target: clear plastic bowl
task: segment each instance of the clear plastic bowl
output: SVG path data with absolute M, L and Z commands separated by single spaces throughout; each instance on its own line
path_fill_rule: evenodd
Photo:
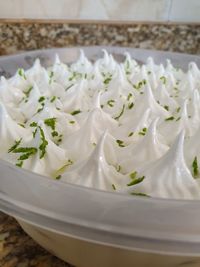
M 16 218 L 27 233 L 41 245 L 60 258 L 80 267 L 112 267 L 152 266 L 156 267 L 183 266 L 200 266 L 200 201 L 173 200 L 132 196 L 95 190 L 50 179 L 17 167 L 0 159 L 0 210 Z M 28 52 L 12 56 L 4 56 L 0 58 L 0 72 L 5 75 L 13 75 L 18 67 L 30 68 L 35 58 L 40 58 L 42 63 L 47 66 L 53 62 L 57 52 L 63 62 L 71 62 L 77 59 L 79 55 L 79 48 L 61 48 Z M 164 63 L 167 58 L 171 60 L 175 66 L 187 69 L 188 63 L 194 60 L 200 67 L 200 57 L 175 53 L 116 47 L 84 47 L 85 54 L 92 60 L 99 58 L 102 54 L 101 49 L 105 48 L 114 55 L 116 59 L 120 61 L 124 58 L 123 54 L 126 50 L 139 62 L 145 62 L 148 56 L 152 56 L 156 63 Z

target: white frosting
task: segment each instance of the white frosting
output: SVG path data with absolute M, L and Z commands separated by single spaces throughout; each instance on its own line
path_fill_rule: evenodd
M 194 199 L 200 199 L 199 179 L 200 149 L 199 135 L 200 131 L 200 107 L 199 103 L 200 79 L 200 70 L 194 62 L 190 63 L 187 71 L 175 68 L 168 59 L 165 64 L 156 65 L 152 58 L 148 58 L 146 64 L 140 65 L 127 52 L 123 63 L 116 62 L 113 56 L 109 54 L 104 49 L 103 56 L 93 63 L 87 59 L 81 50 L 79 60 L 70 65 L 61 62 L 57 55 L 52 67 L 45 69 L 37 58 L 32 68 L 28 70 L 19 69 L 13 77 L 7 80 L 1 76 L 0 85 L 0 140 L 1 146 L 0 157 L 17 165 L 52 178 L 93 188 L 136 195 L 147 195 L 152 197 Z

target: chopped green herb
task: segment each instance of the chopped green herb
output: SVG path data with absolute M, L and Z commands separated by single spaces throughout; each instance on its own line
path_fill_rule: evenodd
M 146 176 L 142 176 L 142 177 L 132 179 L 132 181 L 128 184 L 126 185 L 128 186 L 132 186 L 137 184 L 143 181 L 145 177 Z
M 164 84 L 166 84 L 167 80 L 165 76 L 161 76 L 160 79 L 163 83 Z
M 24 128 L 25 128 L 25 125 L 21 123 L 18 123 L 18 125 L 19 125 Z
M 20 144 L 22 140 L 22 137 L 21 139 L 17 141 L 17 139 L 14 144 L 8 151 L 8 153 L 13 152 Z
M 165 105 L 164 107 L 168 112 L 169 110 L 169 106 Z
M 44 156 L 46 152 L 46 148 L 48 144 L 48 142 L 45 138 L 44 132 L 42 128 L 39 126 L 38 127 L 40 131 L 41 143 L 39 147 L 40 153 L 40 158 L 41 160 Z
M 114 118 L 114 119 L 118 120 L 123 114 L 125 109 L 125 104 L 124 104 L 121 111 L 119 115 Z
M 119 172 L 120 172 L 121 168 L 121 166 L 119 164 L 116 168 L 116 171 Z
M 80 111 L 82 110 L 76 110 L 70 113 L 72 115 L 76 115 L 82 112 Z
M 177 121 L 179 121 L 181 119 L 180 115 L 176 120 Z
M 25 74 L 24 69 L 20 68 L 18 70 L 18 74 L 26 80 L 26 78 Z
M 101 104 L 101 108 L 103 108 L 105 106 Z
M 134 107 L 134 103 L 133 102 L 129 104 L 128 107 L 130 109 L 132 109 Z
M 131 94 L 133 93 L 129 93 L 127 97 L 128 102 L 129 101 L 133 95 Z
M 24 93 L 26 96 L 26 98 L 29 98 L 30 92 L 31 92 L 33 88 L 32 84 L 27 90 L 28 91 L 24 91 Z
M 128 135 L 128 137 L 131 137 L 134 133 L 135 132 L 130 132 Z
M 113 191 L 114 190 L 116 190 L 116 188 L 114 184 L 112 184 Z
M 138 82 L 138 83 L 133 85 L 133 88 L 137 90 L 140 90 L 142 86 L 146 84 L 147 83 L 145 79 L 141 80 L 143 81 Z
M 137 175 L 137 171 L 134 172 L 129 175 L 131 179 L 135 179 Z
M 74 124 L 76 122 L 72 120 L 68 122 L 71 124 Z
M 198 156 L 195 156 L 195 157 L 192 164 L 193 172 L 194 179 L 195 177 L 196 179 L 199 174 L 198 164 L 197 157 Z
M 56 122 L 56 118 L 52 117 L 54 118 L 49 118 L 44 120 L 44 123 L 54 131 L 55 129 Z
M 51 97 L 50 101 L 52 104 L 56 99 L 57 97 L 56 96 L 52 96 L 52 99 Z
M 125 147 L 124 142 L 121 140 L 116 140 L 117 144 L 121 147 Z
M 38 100 L 39 103 L 43 102 L 44 100 L 45 102 L 45 97 L 43 96 L 41 96 Z
M 150 197 L 150 196 L 144 193 L 132 192 L 131 195 L 138 196 Z
M 61 175 L 59 175 L 54 178 L 57 180 L 61 179 Z
M 66 91 L 72 87 L 74 85 L 72 84 L 68 86 L 65 90 Z
M 182 107 L 178 107 L 176 110 L 177 113 L 180 112 L 181 108 Z
M 147 128 L 145 127 L 137 134 L 145 136 L 144 135 L 146 134 L 147 130 Z
M 36 122 L 32 122 L 30 125 L 30 127 L 37 127 L 38 124 Z
M 23 161 L 20 161 L 15 164 L 15 165 L 19 167 L 22 167 L 23 163 Z
M 52 131 L 54 132 L 51 132 L 52 137 L 55 137 L 59 135 L 57 131 Z
M 113 107 L 115 102 L 115 100 L 108 100 L 107 103 L 110 107 Z
M 172 116 L 167 118 L 166 117 L 165 121 L 170 121 L 174 120 L 174 117 Z

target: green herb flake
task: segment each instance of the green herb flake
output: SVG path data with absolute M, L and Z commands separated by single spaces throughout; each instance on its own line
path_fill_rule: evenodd
M 61 175 L 59 175 L 54 178 L 57 180 L 61 179 Z
M 133 171 L 135 172 L 133 172 L 128 176 L 132 179 L 135 179 L 137 175 L 137 171 Z
M 168 111 L 169 111 L 169 106 L 165 105 L 164 104 L 164 108 Z
M 144 197 L 142 196 L 146 197 L 150 197 L 150 196 L 144 193 L 136 192 L 132 192 L 131 195 L 137 196 L 141 196 Z
M 56 96 L 52 96 L 52 99 L 51 97 L 50 101 L 52 104 L 56 99 L 57 97 Z
M 23 161 L 20 161 L 15 164 L 16 166 L 21 168 L 23 165 Z
M 112 186 L 113 190 L 116 190 L 116 187 L 113 183 Z
M 128 107 L 130 109 L 132 109 L 134 107 L 134 103 L 133 102 L 129 104 Z
M 171 117 L 166 118 L 165 121 L 171 121 L 175 119 L 172 115 Z
M 30 125 L 30 127 L 37 127 L 38 124 L 36 122 L 32 122 Z
M 176 120 L 177 121 L 179 121 L 181 119 L 180 115 Z
M 39 103 L 43 102 L 44 100 L 45 102 L 45 97 L 43 96 L 41 96 L 38 100 Z
M 54 131 L 55 129 L 56 122 L 56 118 L 52 117 L 54 118 L 48 118 L 44 120 L 44 123 Z
M 194 179 L 195 178 L 197 178 L 199 174 L 198 164 L 197 157 L 196 155 L 195 157 L 192 164 L 193 172 Z
M 18 70 L 18 74 L 26 80 L 26 78 L 25 73 L 23 68 L 19 68 Z
M 116 140 L 117 144 L 121 147 L 125 147 L 124 142 L 121 140 Z
M 145 136 L 144 135 L 146 134 L 147 130 L 147 128 L 145 127 L 137 134 Z
M 128 184 L 126 185 L 128 186 L 132 186 L 142 182 L 144 180 L 145 176 L 143 176 L 141 177 L 132 179 L 132 181 Z
M 68 122 L 71 124 L 74 124 L 76 122 L 72 120 Z
M 181 109 L 181 107 L 178 107 L 176 110 L 177 113 L 179 113 Z
M 81 113 L 81 110 L 76 110 L 72 112 L 69 114 L 73 115 L 73 116 L 78 114 Z
M 108 99 L 107 104 L 111 107 L 113 107 L 114 106 L 115 100 L 111 100 L 113 99 L 109 100 Z
M 31 92 L 33 88 L 32 84 L 27 90 L 27 91 L 22 92 L 25 94 L 26 98 L 29 98 L 30 92 Z
M 106 78 L 103 82 L 103 83 L 107 85 L 108 84 L 109 84 L 112 79 L 112 78 L 111 74 L 110 76 Z
M 13 146 L 8 150 L 8 153 L 13 152 L 20 144 L 22 140 L 22 137 L 21 139 L 17 141 L 16 139 L 15 142 Z
M 117 165 L 116 170 L 118 172 L 120 172 L 121 168 L 121 165 Z
M 118 120 L 123 114 L 125 109 L 125 104 L 124 104 L 121 111 L 119 115 L 114 118 L 114 119 Z
M 128 102 L 132 97 L 133 96 L 132 93 L 129 93 L 127 97 Z
M 51 132 L 52 137 L 55 137 L 59 135 L 57 131 L 52 131 L 54 132 Z
M 131 137 L 134 133 L 135 132 L 130 132 L 128 135 L 128 137 Z
M 144 78 L 142 81 L 138 82 L 138 83 L 133 85 L 133 88 L 137 90 L 139 90 L 143 87 L 142 86 L 146 84 L 147 82 Z
M 44 156 L 46 152 L 46 148 L 48 144 L 48 142 L 45 138 L 44 132 L 42 128 L 40 126 L 38 127 L 40 131 L 41 143 L 39 147 L 40 153 L 40 158 L 41 160 Z
M 165 76 L 161 76 L 160 79 L 163 83 L 164 84 L 166 84 L 167 80 Z

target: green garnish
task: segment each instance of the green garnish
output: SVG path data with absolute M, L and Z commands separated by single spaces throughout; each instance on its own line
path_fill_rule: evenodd
M 137 196 L 141 196 L 150 197 L 150 196 L 144 193 L 132 192 L 131 195 Z
M 165 121 L 170 121 L 174 120 L 174 117 L 172 116 L 167 118 L 166 117 Z
M 114 184 L 112 184 L 113 191 L 114 190 L 116 190 L 116 188 Z
M 180 117 L 179 117 L 175 120 L 178 121 L 182 118 Z
M 18 74 L 26 80 L 26 78 L 25 73 L 23 68 L 19 68 L 18 70 Z
M 133 101 L 132 104 L 131 102 L 128 106 L 129 109 L 132 109 L 134 105 Z
M 61 179 L 61 175 L 59 175 L 54 178 L 57 180 Z
M 164 107 L 168 112 L 169 110 L 169 106 L 165 105 Z
M 135 179 L 137 174 L 137 171 L 134 172 L 129 175 L 131 179 Z
M 44 100 L 45 102 L 45 97 L 43 96 L 41 96 L 38 100 L 39 103 L 43 102 Z
M 13 152 L 20 144 L 22 140 L 22 137 L 21 139 L 17 141 L 16 139 L 15 142 L 13 146 L 8 150 L 8 153 Z
M 121 147 L 125 147 L 124 142 L 121 140 L 116 140 L 117 144 Z
M 166 84 L 167 80 L 165 76 L 161 76 L 160 79 L 163 83 L 164 84 Z
M 72 115 L 76 115 L 82 112 L 80 111 L 82 110 L 76 110 L 70 113 Z
M 37 127 L 38 124 L 36 122 L 32 122 L 30 125 L 30 127 Z
M 50 101 L 52 104 L 56 99 L 57 97 L 56 96 L 52 96 L 52 99 L 51 97 Z
M 110 107 L 113 107 L 115 102 L 115 100 L 108 100 L 107 103 Z
M 131 137 L 134 133 L 135 132 L 130 132 L 128 136 L 129 137 Z
M 12 153 L 21 153 L 20 157 L 16 160 L 22 161 L 26 160 L 31 156 L 35 155 L 37 152 L 37 148 L 33 147 L 16 147 L 13 151 L 12 149 Z M 22 164 L 20 161 L 17 166 L 21 167 L 22 165 Z
M 132 186 L 142 182 L 144 180 L 145 176 L 143 176 L 141 177 L 132 179 L 132 181 L 128 184 L 126 185 L 128 186 Z
M 125 104 L 124 104 L 121 111 L 119 115 L 114 118 L 114 119 L 118 120 L 123 114 L 125 109 Z
M 133 95 L 131 94 L 133 93 L 129 93 L 127 97 L 128 102 L 129 101 Z
M 39 126 L 38 127 L 40 131 L 40 133 L 41 143 L 39 147 L 40 153 L 40 158 L 41 160 L 44 156 L 46 152 L 46 148 L 48 144 L 48 142 L 45 138 L 44 132 L 42 128 Z
M 74 124 L 76 122 L 72 120 L 73 121 L 69 121 L 70 124 Z
M 111 80 L 112 80 L 111 76 L 109 77 L 108 77 L 102 82 L 107 85 L 107 83 L 108 85 Z
M 30 92 L 31 92 L 33 88 L 32 84 L 27 90 L 28 91 L 24 91 L 24 93 L 26 96 L 26 98 L 29 98 Z
M 44 120 L 44 123 L 54 131 L 55 130 L 56 118 L 52 117 L 54 118 L 49 118 Z
M 116 171 L 119 172 L 120 172 L 121 168 L 121 166 L 119 164 L 116 168 Z
M 24 128 L 25 128 L 25 125 L 22 123 L 18 123 L 18 125 Z
M 181 107 L 178 107 L 176 110 L 177 113 L 179 113 L 181 109 Z
M 192 164 L 193 172 L 194 179 L 195 177 L 196 179 L 199 174 L 198 164 L 197 157 L 198 156 L 195 156 L 195 157 Z
M 133 88 L 137 89 L 135 90 L 140 90 L 142 86 L 146 84 L 147 83 L 145 79 L 141 80 L 143 81 L 138 82 L 138 83 L 133 85 Z
M 23 163 L 23 161 L 21 161 L 15 164 L 15 165 L 19 167 L 22 167 Z
M 147 128 L 145 127 L 137 134 L 145 136 L 144 135 L 146 134 L 147 130 Z
M 51 132 L 52 137 L 55 137 L 59 135 L 57 131 L 52 131 L 54 132 Z

